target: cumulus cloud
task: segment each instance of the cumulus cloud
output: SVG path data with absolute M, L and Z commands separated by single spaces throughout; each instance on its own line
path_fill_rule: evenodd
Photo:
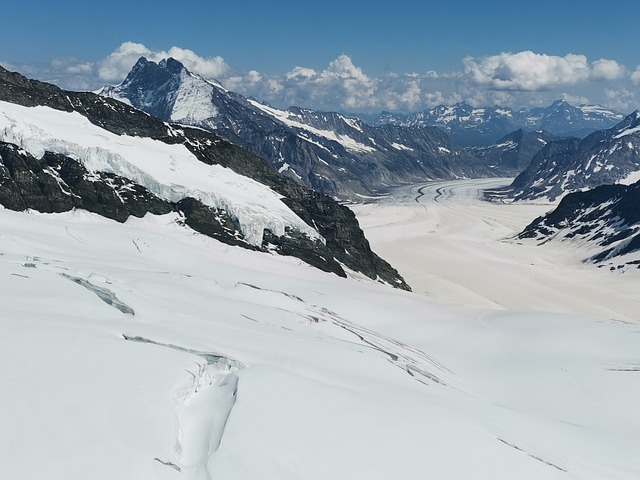
M 94 66 L 94 64 L 90 62 L 84 62 L 72 57 L 67 57 L 63 58 L 58 58 L 51 61 L 51 66 L 54 71 L 59 71 L 74 75 L 87 75 L 92 73 Z
M 590 104 L 591 102 L 588 98 L 584 96 L 580 96 L 572 95 L 568 93 L 562 93 L 561 98 L 567 102 L 572 105 L 577 105 Z
M 516 53 L 503 53 L 478 59 L 471 57 L 463 58 L 464 72 L 474 82 L 479 85 L 484 85 L 496 90 L 531 91 L 540 91 L 583 83 L 590 80 L 603 81 L 611 81 L 623 78 L 626 74 L 626 68 L 614 60 L 600 59 L 590 63 L 584 55 L 569 54 L 562 57 L 535 53 L 530 50 Z
M 608 105 L 612 108 L 614 108 L 624 112 L 628 112 L 639 108 L 638 101 L 634 92 L 630 90 L 622 88 L 623 89 L 606 89 L 605 94 L 608 100 Z
M 362 69 L 354 65 L 350 57 L 344 54 L 330 62 L 326 69 L 318 71 L 310 68 L 296 67 L 291 71 L 285 74 L 283 87 L 300 98 L 309 98 L 315 101 L 331 101 L 338 102 L 342 107 L 347 109 L 370 108 L 377 104 L 375 96 L 377 85 L 376 81 L 365 74 Z
M 221 56 L 203 57 L 191 50 L 175 46 L 166 50 L 153 50 L 140 43 L 125 42 L 103 59 L 91 62 L 68 57 L 55 59 L 47 66 L 19 66 L 15 69 L 29 76 L 54 83 L 72 90 L 96 90 L 104 85 L 122 82 L 140 56 L 156 62 L 169 57 L 178 59 L 192 72 L 218 81 L 228 89 L 279 107 L 298 106 L 324 110 L 374 114 L 383 110 L 408 112 L 464 101 L 476 106 L 501 105 L 514 107 L 547 105 L 559 98 L 564 98 L 575 104 L 589 99 L 616 108 L 631 105 L 636 98 L 632 96 L 633 84 L 640 85 L 640 65 L 632 73 L 614 60 L 600 59 L 590 63 L 584 55 L 551 56 L 528 51 L 495 55 L 480 58 L 468 57 L 462 60 L 462 70 L 446 72 L 425 69 L 423 73 L 386 72 L 378 75 L 369 74 L 348 55 L 339 55 L 325 67 L 298 65 L 281 74 L 266 74 L 255 70 L 243 71 L 232 69 Z
M 601 59 L 592 63 L 592 77 L 597 80 L 603 80 L 607 81 L 621 79 L 626 73 L 626 68 L 613 60 Z
M 463 58 L 464 71 L 475 83 L 488 86 L 498 90 L 521 90 L 528 91 L 543 90 L 563 85 L 573 85 L 589 78 L 590 70 L 587 59 L 584 55 L 569 54 L 563 57 L 540 54 L 529 51 L 514 53 L 506 53 L 482 58 L 478 60 L 472 57 Z

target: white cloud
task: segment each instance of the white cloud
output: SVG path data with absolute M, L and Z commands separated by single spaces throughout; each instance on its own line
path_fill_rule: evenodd
M 288 72 L 285 76 L 286 80 L 290 80 L 298 78 L 301 79 L 306 79 L 311 78 L 317 75 L 317 71 L 313 69 L 309 68 L 301 67 L 295 67 L 292 71 Z
M 515 53 L 506 53 L 482 58 L 478 60 L 472 57 L 463 58 L 464 71 L 475 83 L 499 90 L 521 90 L 528 91 L 543 90 L 563 85 L 573 85 L 588 79 L 590 75 L 590 71 L 587 59 L 584 55 L 569 54 L 563 57 L 545 55 L 527 51 Z
M 589 98 L 588 98 L 584 96 L 580 96 L 572 95 L 568 93 L 563 93 L 561 96 L 563 100 L 564 100 L 569 103 L 569 104 L 578 106 L 579 105 L 588 104 L 592 103 Z
M 607 81 L 616 80 L 622 78 L 626 73 L 626 68 L 613 60 L 602 59 L 592 62 L 592 77 L 597 80 L 603 80 Z
M 627 89 L 606 89 L 605 94 L 608 100 L 608 105 L 623 112 L 628 112 L 639 108 L 638 101 L 634 92 Z
M 106 82 L 118 82 L 123 80 L 139 58 L 143 56 L 150 56 L 151 51 L 141 44 L 130 42 L 126 42 L 100 62 L 97 68 L 97 74 L 100 79 Z
M 164 58 L 172 57 L 185 65 L 192 72 L 211 79 L 215 79 L 224 75 L 230 70 L 224 59 L 220 56 L 210 57 L 201 57 L 192 51 L 187 49 L 183 49 L 178 47 L 173 47 L 167 52 L 154 52 L 150 60 L 158 61 Z
M 503 53 L 478 59 L 471 57 L 463 58 L 464 72 L 472 81 L 479 85 L 484 85 L 497 90 L 506 90 L 537 91 L 579 84 L 590 80 L 609 81 L 621 79 L 626 73 L 625 67 L 614 60 L 600 59 L 589 64 L 586 56 L 582 55 L 569 54 L 563 57 L 540 54 L 529 51 L 514 53 Z
M 63 58 L 56 58 L 51 61 L 51 67 L 53 71 L 59 71 L 74 75 L 84 75 L 91 74 L 94 68 L 94 64 L 90 62 L 84 62 L 71 57 L 67 57 Z
M 105 58 L 92 62 L 71 58 L 58 58 L 43 66 L 18 66 L 13 69 L 31 77 L 54 83 L 72 90 L 95 90 L 106 84 L 121 83 L 141 55 L 154 62 L 170 57 L 180 60 L 191 72 L 219 81 L 228 89 L 283 108 L 294 105 L 321 110 L 372 114 L 384 110 L 408 112 L 463 101 L 476 105 L 501 105 L 514 107 L 547 105 L 559 98 L 564 98 L 574 104 L 588 100 L 625 110 L 634 104 L 633 84 L 640 85 L 640 65 L 630 74 L 624 66 L 613 60 L 600 59 L 590 63 L 584 55 L 551 56 L 528 51 L 495 55 L 479 58 L 468 57 L 462 60 L 463 70 L 444 72 L 424 69 L 424 73 L 387 72 L 377 76 L 367 73 L 346 54 L 340 55 L 323 68 L 300 65 L 283 74 L 267 74 L 254 70 L 245 71 L 233 70 L 221 56 L 203 57 L 190 50 L 175 46 L 167 50 L 151 50 L 141 43 L 125 42 Z

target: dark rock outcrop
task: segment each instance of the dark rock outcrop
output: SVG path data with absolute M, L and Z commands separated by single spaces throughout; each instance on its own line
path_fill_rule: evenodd
M 640 182 L 630 185 L 605 185 L 583 192 L 572 193 L 564 197 L 557 207 L 549 213 L 536 219 L 517 236 L 523 239 L 527 238 L 536 239 L 540 244 L 552 241 L 572 241 L 580 248 L 590 249 L 591 254 L 587 260 L 595 263 L 615 265 L 630 264 L 638 265 L 640 256 Z
M 143 187 L 117 175 L 101 172 L 89 172 L 77 161 L 63 155 L 46 152 L 42 159 L 36 159 L 14 145 L 0 142 L 0 204 L 10 209 L 19 211 L 30 209 L 45 213 L 61 213 L 75 208 L 82 209 L 123 223 L 130 216 L 142 217 L 148 213 L 157 214 L 165 214 L 174 210 L 170 203 L 160 199 Z

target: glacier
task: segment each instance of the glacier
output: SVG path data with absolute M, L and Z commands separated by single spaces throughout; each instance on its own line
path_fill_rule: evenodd
M 0 294 L 3 304 L 0 367 L 4 395 L 0 396 L 0 478 L 185 479 L 425 479 L 636 479 L 640 473 L 640 413 L 636 406 L 640 388 L 640 324 L 619 318 L 538 310 L 473 304 L 465 296 L 455 305 L 434 293 L 409 293 L 372 282 L 326 274 L 290 257 L 271 256 L 223 244 L 176 224 L 176 215 L 132 217 L 122 224 L 82 211 L 53 214 L 26 214 L 0 209 Z M 426 188 L 422 206 L 406 193 L 407 206 L 399 197 L 356 207 L 374 245 L 384 246 L 384 224 L 395 223 L 399 245 L 428 234 L 423 221 L 455 226 L 465 211 L 501 235 L 500 223 L 518 223 L 512 207 L 488 204 L 479 216 L 475 199 L 459 182 L 438 196 Z M 136 313 L 126 314 L 68 277 L 81 279 L 111 293 Z M 490 252 L 503 247 L 484 231 Z M 454 246 L 470 236 L 462 231 L 448 241 Z M 567 272 L 547 255 L 547 267 Z M 405 216 L 389 215 L 405 208 Z

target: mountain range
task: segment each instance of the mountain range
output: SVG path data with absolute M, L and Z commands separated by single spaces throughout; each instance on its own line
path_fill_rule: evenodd
M 465 102 L 449 105 L 441 105 L 428 110 L 408 115 L 383 112 L 376 122 L 377 126 L 387 124 L 410 127 L 440 127 L 458 144 L 464 146 L 482 146 L 489 145 L 516 130 L 523 129 L 530 131 L 542 130 L 560 137 L 584 137 L 597 130 L 611 128 L 622 120 L 624 116 L 618 112 L 596 105 L 581 105 L 576 107 L 563 100 L 558 100 L 549 106 L 515 110 L 509 107 L 496 106 L 474 107 Z
M 167 123 L 115 100 L 91 93 L 70 92 L 0 68 L 0 203 L 7 208 L 20 211 L 63 212 L 81 208 L 124 223 L 129 217 L 175 212 L 184 226 L 228 244 L 259 251 L 295 256 L 320 269 L 346 277 L 345 268 L 404 289 L 410 288 L 391 266 L 372 252 L 352 212 L 325 195 L 312 191 L 281 177 L 261 159 L 203 130 Z
M 478 308 L 475 292 L 429 274 L 426 281 L 441 283 L 456 303 L 451 305 L 437 295 L 412 293 L 398 272 L 372 252 L 353 212 L 335 200 L 280 175 L 272 164 L 204 128 L 184 125 L 183 119 L 212 113 L 179 108 L 173 121 L 164 121 L 114 99 L 85 92 L 70 92 L 0 68 L 0 332 L 0 479 L 315 480 L 392 479 L 637 480 L 640 326 L 587 315 L 563 315 L 568 309 L 507 309 L 492 298 L 490 307 Z M 508 268 L 489 276 L 478 264 L 496 264 L 496 256 L 474 248 L 486 242 L 501 245 L 511 220 L 484 215 L 504 207 L 477 202 L 475 193 L 456 205 L 445 200 L 456 189 L 433 185 L 433 203 L 416 202 L 425 192 L 413 186 L 396 206 L 393 196 L 362 207 L 393 227 L 393 247 L 407 256 L 421 275 L 434 267 L 419 257 L 426 237 L 440 236 L 443 249 L 432 249 L 448 269 L 453 255 L 463 255 L 461 273 L 516 297 L 527 295 L 540 301 L 541 281 L 526 276 L 525 289 L 506 284 L 504 270 L 528 273 L 528 265 L 509 259 Z M 608 237 L 602 255 L 608 259 L 635 243 L 637 185 L 611 188 L 591 202 L 569 194 L 565 217 L 545 223 L 545 236 L 574 221 L 570 211 L 578 211 L 581 223 L 596 208 L 609 223 L 584 226 L 607 234 L 621 226 L 620 235 Z M 374 145 L 350 133 L 305 134 L 313 122 L 343 124 L 351 119 L 303 110 L 280 111 L 250 100 L 257 124 L 286 115 L 272 124 L 308 143 L 333 134 L 343 149 Z M 546 140 L 521 134 L 506 139 L 491 152 L 489 174 L 522 161 L 517 145 L 536 147 Z M 377 131 L 419 133 L 430 128 L 388 126 Z M 615 135 L 632 139 L 636 128 L 632 121 Z M 183 97 L 177 89 L 176 104 L 192 107 L 193 92 Z M 567 271 L 545 261 L 541 267 L 559 277 Z M 459 228 L 470 217 L 488 228 Z M 482 161 L 452 145 L 448 153 Z M 415 171 L 400 172 L 388 179 L 409 178 Z M 574 296 L 558 292 L 556 305 Z M 286 125 L 304 117 L 304 128 Z M 440 167 L 448 173 L 444 150 Z M 386 201 L 395 213 L 382 213 Z M 448 137 L 435 127 L 432 134 Z
M 595 132 L 583 139 L 574 138 L 562 139 L 548 143 L 534 156 L 529 166 L 515 178 L 511 185 L 500 191 L 490 193 L 494 198 L 505 197 L 511 200 L 541 200 L 553 201 L 570 192 L 592 188 L 602 185 L 618 183 L 629 184 L 640 179 L 640 113 L 636 111 L 624 118 L 624 120 L 612 128 Z
M 387 125 L 372 126 L 358 119 L 340 114 L 293 107 L 283 111 L 230 91 L 188 71 L 180 62 L 171 58 L 155 63 L 141 57 L 122 84 L 104 88 L 100 93 L 104 96 L 116 98 L 163 120 L 203 128 L 269 161 L 280 174 L 315 190 L 338 197 L 356 199 L 382 192 L 389 186 L 434 179 L 492 176 L 493 172 L 474 156 L 452 142 L 440 128 Z

